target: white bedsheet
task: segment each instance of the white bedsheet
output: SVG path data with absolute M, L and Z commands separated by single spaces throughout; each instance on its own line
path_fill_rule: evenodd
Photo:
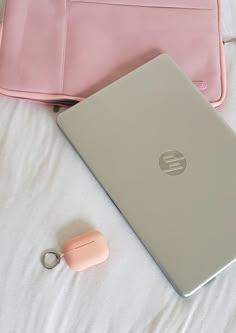
M 236 265 L 234 265 L 190 299 L 184 299 L 178 296 L 106 195 L 61 133 L 55 122 L 55 116 L 51 108 L 23 101 L 0 97 L 0 333 L 7 333 L 146 333 L 163 332 L 172 333 L 236 333 Z M 65 239 L 94 227 L 104 233 L 109 241 L 111 255 L 109 260 L 104 264 L 79 274 L 73 274 L 63 262 L 53 271 L 44 270 L 40 263 L 40 255 L 44 249 L 52 247 L 59 249 Z M 216 111 L 236 130 L 236 42 L 225 45 L 228 77 L 228 95 L 222 111 Z M 222 0 L 223 22 L 223 33 L 225 38 L 236 37 L 236 0 Z

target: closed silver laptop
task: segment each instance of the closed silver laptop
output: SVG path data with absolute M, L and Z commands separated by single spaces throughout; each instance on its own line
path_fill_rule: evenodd
M 107 192 L 164 273 L 179 293 L 184 296 L 189 296 L 236 260 L 236 222 L 235 218 L 236 204 L 236 138 L 234 133 L 220 118 L 216 112 L 167 54 L 156 58 L 82 102 L 62 113 L 58 117 L 58 124 Z

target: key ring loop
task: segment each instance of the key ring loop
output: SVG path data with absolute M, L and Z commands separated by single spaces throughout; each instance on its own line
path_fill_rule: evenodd
M 41 257 L 41 262 L 44 267 L 44 268 L 48 269 L 52 269 L 56 267 L 60 262 L 61 260 L 61 256 L 57 251 L 53 250 L 48 250 L 44 252 Z M 56 260 L 52 263 L 49 263 L 47 260 L 47 259 L 49 255 L 53 255 L 55 259 Z

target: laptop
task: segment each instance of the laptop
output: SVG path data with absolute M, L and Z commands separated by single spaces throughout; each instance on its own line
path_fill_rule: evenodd
M 192 83 L 169 56 L 161 55 L 142 66 L 83 101 L 59 115 L 57 121 L 59 126 L 103 187 L 161 269 L 180 295 L 188 297 L 213 278 L 236 260 L 236 135 L 221 118 Z

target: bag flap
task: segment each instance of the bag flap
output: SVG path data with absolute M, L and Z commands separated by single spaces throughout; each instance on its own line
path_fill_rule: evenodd
M 71 0 L 71 2 L 92 3 L 96 4 L 97 3 L 101 4 L 116 5 L 132 6 L 151 7 L 177 8 L 188 9 L 211 9 L 215 8 L 217 4 L 217 0 Z

